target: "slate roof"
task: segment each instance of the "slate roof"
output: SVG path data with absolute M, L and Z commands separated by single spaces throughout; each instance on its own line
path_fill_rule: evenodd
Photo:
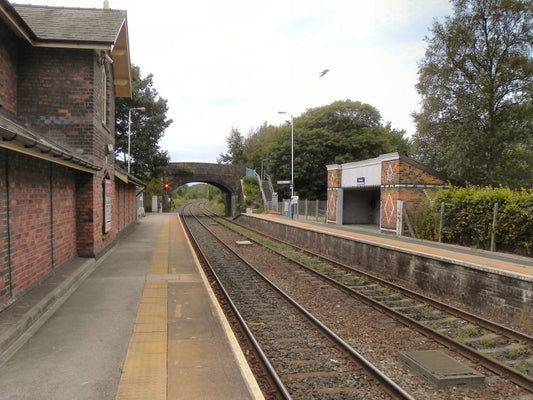
M 40 6 L 16 4 L 12 4 L 12 6 L 29 27 L 37 40 L 42 41 L 88 43 L 114 44 L 126 18 L 126 11 L 110 9 L 95 9 L 60 7 Z

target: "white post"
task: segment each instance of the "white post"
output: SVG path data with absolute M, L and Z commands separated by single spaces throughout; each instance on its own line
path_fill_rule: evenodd
M 397 214 L 396 233 L 400 237 L 403 233 L 403 201 L 401 200 L 397 200 Z

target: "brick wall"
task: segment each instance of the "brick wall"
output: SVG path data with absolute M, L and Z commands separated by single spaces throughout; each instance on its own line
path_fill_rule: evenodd
M 73 239 L 76 228 L 76 222 L 74 210 L 75 198 L 75 182 L 72 170 L 49 162 L 3 149 L 0 153 L 0 185 L 2 196 L 0 200 L 0 251 L 2 262 L 0 266 L 0 303 L 4 302 L 11 296 L 16 296 L 47 275 L 54 268 L 75 256 L 76 250 Z M 10 199 L 6 201 L 8 193 Z
M 76 234 L 76 204 L 75 171 L 59 165 L 52 165 L 52 193 L 53 235 L 53 256 L 54 266 L 58 266 L 75 256 L 77 252 L 75 239 L 73 240 Z
M 16 113 L 17 101 L 17 71 L 16 66 L 18 55 L 18 49 L 23 46 L 23 45 L 4 24 L 0 24 L 0 107 L 1 107 L 14 114 Z
M 113 198 L 113 231 L 106 235 L 102 235 L 103 211 L 103 198 L 99 179 L 93 175 L 5 149 L 0 149 L 0 307 L 13 296 L 19 295 L 57 268 L 76 255 L 94 257 L 114 240 L 119 231 L 131 225 L 136 220 L 135 201 L 135 185 L 120 183 L 118 191 L 120 196 Z
M 95 257 L 113 242 L 120 231 L 136 221 L 135 185 L 123 183 L 115 184 L 112 214 L 113 229 L 108 234 L 103 234 L 103 178 L 108 175 L 114 181 L 114 156 L 106 153 L 107 144 L 114 144 L 115 116 L 113 74 L 109 64 L 101 65 L 98 52 L 93 50 L 32 47 L 14 35 L 0 21 L 0 107 L 16 115 L 37 135 L 41 134 L 68 148 L 102 169 L 95 174 L 81 171 L 40 159 L 38 153 L 35 158 L 0 147 L 0 308 L 11 298 L 22 293 L 63 263 L 75 256 Z
M 385 229 L 389 229 L 396 230 L 397 212 L 397 202 L 400 198 L 399 190 L 393 187 L 381 187 L 381 198 L 380 221 L 381 227 Z
M 31 51 L 24 52 L 19 63 L 18 108 L 18 115 L 24 118 L 35 129 L 67 145 L 80 154 L 88 156 L 92 155 L 93 111 L 93 73 L 92 66 L 93 50 L 81 50 L 75 51 L 64 49 L 32 48 Z
M 383 185 L 395 185 L 399 184 L 412 185 L 443 185 L 445 181 L 426 171 L 420 166 L 400 158 L 392 161 L 385 161 L 382 163 L 381 176 L 381 181 Z
M 330 221 L 337 221 L 337 211 L 338 195 L 338 191 L 336 190 L 328 190 L 327 195 L 327 220 Z
M 7 155 L 8 151 L 5 149 L 0 149 L 0 304 L 6 300 L 10 296 L 9 279 L 9 267 L 8 263 L 9 259 L 9 242 L 8 231 L 7 208 L 7 173 L 6 169 L 7 165 Z
M 114 240 L 119 231 L 123 230 L 136 221 L 135 186 L 117 180 L 113 201 L 113 231 L 108 234 L 102 234 L 103 214 L 103 198 L 99 177 L 5 149 L 0 148 L 0 308 L 13 297 L 21 295 L 33 285 L 48 275 L 51 271 L 77 255 L 81 256 L 94 257 Z
M 95 250 L 95 239 L 93 225 L 99 221 L 93 210 L 95 206 L 94 197 L 94 191 L 99 189 L 94 187 L 94 180 L 91 175 L 81 172 L 77 172 L 76 177 L 76 222 L 77 229 L 76 240 L 76 244 L 78 255 L 88 257 L 93 257 Z
M 435 176 L 422 168 L 415 163 L 399 158 L 400 159 L 382 162 L 381 177 L 382 186 L 381 193 L 381 224 L 382 228 L 391 229 L 396 229 L 397 200 L 402 200 L 404 204 L 404 208 L 408 215 L 414 215 L 423 204 L 427 204 L 428 199 L 426 195 L 426 191 L 445 184 L 444 180 Z
M 407 161 L 401 159 L 398 160 L 399 168 L 400 183 L 416 184 L 433 185 L 443 185 L 445 181 Z
M 328 170 L 327 173 L 327 187 L 330 188 L 340 188 L 341 186 L 341 170 L 336 169 L 338 170 Z
M 102 231 L 103 211 L 103 193 L 101 184 L 106 173 L 113 177 L 114 171 L 114 156 L 106 154 L 106 145 L 114 142 L 114 88 L 112 84 L 112 72 L 108 64 L 100 65 L 98 53 L 92 50 L 32 48 L 21 55 L 19 66 L 18 95 L 18 115 L 22 118 L 35 130 L 67 146 L 93 163 L 103 169 L 95 175 L 77 172 L 75 190 L 77 201 L 74 210 L 77 216 L 76 246 L 79 255 L 93 257 L 113 240 L 117 233 L 116 229 L 104 236 Z
M 113 209 L 118 214 L 114 220 L 115 225 L 114 229 L 120 231 L 121 231 L 127 227 L 136 220 L 137 213 L 136 206 L 136 187 L 130 184 L 128 185 L 117 179 L 115 181 L 115 196 L 113 205 Z
M 11 153 L 9 157 L 8 175 L 9 179 L 9 209 L 11 281 L 12 291 L 14 295 L 20 292 L 49 273 L 53 267 L 52 262 L 51 227 L 50 170 L 49 164 L 41 160 L 28 157 L 18 153 Z
M 97 54 L 92 50 L 83 50 L 31 48 L 31 51 L 24 51 L 20 58 L 18 78 L 18 115 L 38 131 L 66 145 L 87 158 L 94 164 L 102 166 L 106 157 L 105 148 L 106 143 L 114 143 L 114 94 L 112 82 L 112 73 L 108 65 L 104 66 L 99 65 Z M 103 105 L 104 97 L 107 105 L 105 109 L 106 119 L 103 115 L 104 109 Z M 104 91 L 103 76 L 107 77 Z

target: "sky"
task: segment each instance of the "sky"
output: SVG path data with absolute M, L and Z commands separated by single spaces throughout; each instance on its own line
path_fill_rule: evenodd
M 169 153 L 172 162 L 215 162 L 221 153 L 227 153 L 227 139 L 233 127 L 246 137 L 264 123 L 278 126 L 310 109 L 349 99 L 372 105 L 380 112 L 383 124 L 390 122 L 393 128 L 404 130 L 410 137 L 416 130 L 410 114 L 420 109 L 420 98 L 416 91 L 418 63 L 424 56 L 427 37 L 435 19 L 440 20 L 452 13 L 448 0 L 210 0 L 179 1 L 158 0 L 108 0 L 110 8 L 127 11 L 131 63 L 140 67 L 142 77 L 153 73 L 153 86 L 161 97 L 167 100 L 169 109 L 167 117 L 174 121 L 165 132 L 159 146 Z M 11 3 L 70 7 L 103 8 L 104 0 L 16 0 Z M 322 78 L 318 74 L 325 69 L 330 69 Z

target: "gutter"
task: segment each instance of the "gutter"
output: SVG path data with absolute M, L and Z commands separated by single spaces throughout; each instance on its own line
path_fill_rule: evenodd
M 43 142 L 38 139 L 25 136 L 11 131 L 1 126 L 0 127 L 0 135 L 3 139 L 0 143 L 1 147 L 21 153 L 50 161 L 54 163 L 60 164 L 87 172 L 93 173 L 103 169 L 67 151 Z

